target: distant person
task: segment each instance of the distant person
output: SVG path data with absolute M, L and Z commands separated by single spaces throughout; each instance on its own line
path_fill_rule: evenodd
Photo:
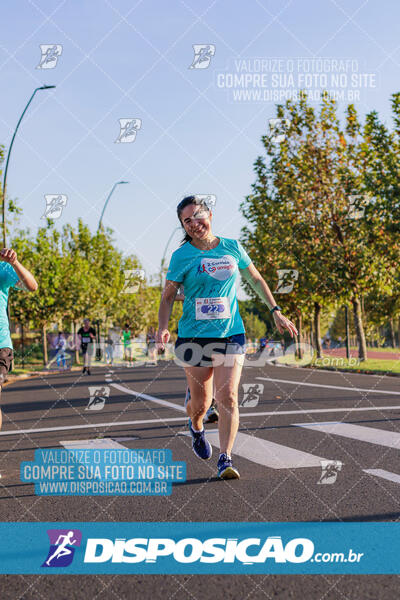
M 91 362 L 94 354 L 95 346 L 96 332 L 94 328 L 90 325 L 90 319 L 86 318 L 83 323 L 83 325 L 77 332 L 80 339 L 81 346 L 81 350 L 84 360 L 84 366 L 82 371 L 83 375 L 85 372 L 89 375 L 91 375 L 90 370 Z
M 157 359 L 156 336 L 156 332 L 154 327 L 150 327 L 146 336 L 147 349 L 147 353 L 149 358 L 153 363 L 157 363 Z
M 57 365 L 60 369 L 61 368 L 61 364 L 62 362 L 63 369 L 67 369 L 67 357 L 66 353 L 67 341 L 64 335 L 65 334 L 60 333 L 58 337 L 56 346 L 57 350 L 56 359 Z
M 132 355 L 131 340 L 132 336 L 129 324 L 125 324 L 125 325 L 122 331 L 121 330 L 121 335 L 123 343 L 124 355 L 124 361 L 131 362 L 132 360 Z
M 260 337 L 259 344 L 259 351 L 261 351 L 266 347 L 267 341 L 267 337 L 265 336 L 261 338 Z
M 27 269 L 18 261 L 16 252 L 9 248 L 3 248 L 0 252 L 0 390 L 12 365 L 13 357 L 13 349 L 8 318 L 7 309 L 9 289 L 12 287 L 33 292 L 37 290 L 38 285 L 32 273 Z M 2 414 L 0 409 L 0 430 L 2 425 Z
M 67 370 L 67 362 L 68 354 L 66 354 L 67 343 L 67 339 L 63 333 L 59 333 L 54 342 L 53 346 L 56 351 L 56 353 L 52 359 L 47 363 L 46 367 L 48 370 L 55 361 L 58 368 L 61 369 L 61 363 L 63 368 Z
M 113 365 L 114 346 L 114 342 L 109 333 L 105 342 L 105 353 L 106 363 L 112 365 Z

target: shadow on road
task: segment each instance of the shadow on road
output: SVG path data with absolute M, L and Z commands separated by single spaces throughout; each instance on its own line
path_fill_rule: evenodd
M 207 477 L 205 478 L 200 478 L 188 480 L 184 482 L 174 482 L 173 486 L 175 487 L 196 484 L 210 483 L 211 482 L 222 481 L 220 478 L 216 477 Z
M 346 522 L 377 521 L 387 521 L 398 520 L 400 517 L 400 512 L 391 512 L 387 513 L 382 513 L 367 515 L 354 515 L 346 517 L 339 519 L 324 519 L 320 521 L 307 521 L 310 522 Z

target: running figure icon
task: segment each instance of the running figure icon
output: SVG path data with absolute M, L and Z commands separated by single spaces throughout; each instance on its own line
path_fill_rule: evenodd
M 78 542 L 78 539 L 73 539 L 74 533 L 73 531 L 69 531 L 66 535 L 60 534 L 55 543 L 57 547 L 54 553 L 46 560 L 45 564 L 50 567 L 50 563 L 54 558 L 59 559 L 62 557 L 73 554 L 73 550 L 72 550 L 66 546 L 70 545 L 72 546 Z

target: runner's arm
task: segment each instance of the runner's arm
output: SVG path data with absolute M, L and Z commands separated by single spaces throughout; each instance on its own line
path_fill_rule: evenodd
M 268 308 L 270 309 L 277 305 L 270 289 L 267 283 L 256 268 L 252 262 L 244 269 L 240 269 L 240 273 L 245 280 L 252 288 L 263 302 L 267 304 Z M 283 316 L 280 311 L 274 311 L 272 314 L 278 331 L 282 334 L 286 328 L 293 338 L 293 334 L 298 336 L 298 332 L 295 326 L 290 320 Z
M 169 280 L 166 280 L 165 285 L 160 304 L 158 316 L 158 329 L 156 338 L 157 342 L 163 346 L 163 344 L 168 342 L 170 335 L 168 329 L 168 325 L 173 306 L 180 283 Z
M 19 278 L 22 285 L 25 289 L 32 292 L 37 290 L 38 285 L 34 277 L 31 272 L 22 265 L 17 259 L 17 255 L 15 251 L 11 249 L 3 248 L 0 253 L 0 259 L 10 264 L 14 269 Z

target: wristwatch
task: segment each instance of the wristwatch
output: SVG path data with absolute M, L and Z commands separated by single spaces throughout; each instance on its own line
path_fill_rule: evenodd
M 277 305 L 275 306 L 271 309 L 270 308 L 270 312 L 272 315 L 274 311 L 281 311 L 281 307 Z

